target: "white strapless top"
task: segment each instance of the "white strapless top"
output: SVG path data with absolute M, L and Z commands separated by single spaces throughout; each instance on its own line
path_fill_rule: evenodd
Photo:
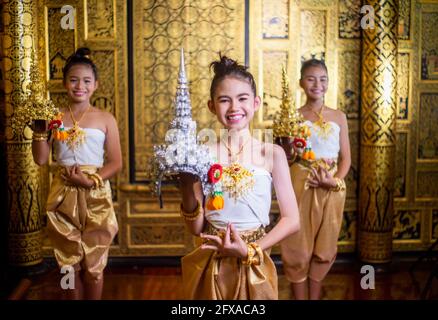
M 236 200 L 234 198 L 230 198 L 228 192 L 223 191 L 224 204 L 224 208 L 220 210 L 211 210 L 205 209 L 205 216 L 208 222 L 218 229 L 224 229 L 230 221 L 238 231 L 243 231 L 256 229 L 262 226 L 266 227 L 270 222 L 269 216 L 271 204 L 272 178 L 270 172 L 263 168 L 247 164 L 241 164 L 248 170 L 252 172 L 255 180 L 255 184 L 253 188 Z
M 102 168 L 104 160 L 104 146 L 106 135 L 102 130 L 94 128 L 82 128 L 86 133 L 85 141 L 82 145 L 78 146 L 73 150 L 68 147 L 66 143 L 56 140 L 54 142 L 57 163 L 62 166 L 83 165 L 91 165 Z M 65 130 L 70 129 L 66 127 Z
M 316 159 L 333 159 L 337 158 L 340 150 L 340 126 L 336 123 L 332 121 L 328 121 L 331 127 L 331 131 L 327 137 L 320 136 L 317 129 L 315 128 L 316 126 L 312 121 L 306 120 L 305 122 L 308 126 L 311 132 L 311 135 L 309 139 L 311 143 L 311 147 L 315 154 Z

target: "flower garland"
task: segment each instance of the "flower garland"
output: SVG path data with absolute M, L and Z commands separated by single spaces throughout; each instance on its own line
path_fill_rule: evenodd
M 53 136 L 55 140 L 63 141 L 67 139 L 68 138 L 68 134 L 64 127 L 63 120 L 62 122 L 63 113 L 59 112 L 49 123 L 48 129 L 51 130 Z

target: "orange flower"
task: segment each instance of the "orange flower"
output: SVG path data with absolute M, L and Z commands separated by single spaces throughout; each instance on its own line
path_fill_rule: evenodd
M 223 208 L 224 206 L 224 200 L 222 196 L 223 195 L 214 195 L 209 198 L 207 202 L 206 207 L 209 210 L 219 210 Z

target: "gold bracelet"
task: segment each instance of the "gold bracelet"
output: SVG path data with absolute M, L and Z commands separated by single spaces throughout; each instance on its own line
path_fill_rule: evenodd
M 93 188 L 96 189 L 98 189 L 104 186 L 104 183 L 102 177 L 97 173 L 91 173 L 93 174 L 88 174 L 88 177 L 93 180 L 95 184 Z
M 257 260 L 256 255 L 254 255 L 252 261 L 253 259 L 252 264 L 256 265 L 260 265 L 263 261 L 263 256 L 264 258 L 263 252 L 260 247 L 258 243 L 256 242 L 252 242 L 248 244 L 254 249 L 254 250 L 258 257 L 258 260 Z
M 46 132 L 38 133 L 40 132 L 33 132 L 32 139 L 34 141 L 47 141 L 48 137 L 48 133 Z
M 244 259 L 242 259 L 242 263 L 243 265 L 247 265 L 249 266 L 254 263 L 254 256 L 256 253 L 256 251 L 254 247 L 249 244 L 247 246 L 247 257 Z
M 200 202 L 198 199 L 197 204 L 197 205 L 194 211 L 191 213 L 186 212 L 183 208 L 183 204 L 181 202 L 180 209 L 180 215 L 186 220 L 192 221 L 196 220 L 201 213 L 202 211 L 202 207 Z
M 331 191 L 337 192 L 342 191 L 346 189 L 345 181 L 344 180 L 339 178 L 335 178 L 336 182 L 336 186 L 332 188 L 331 187 Z

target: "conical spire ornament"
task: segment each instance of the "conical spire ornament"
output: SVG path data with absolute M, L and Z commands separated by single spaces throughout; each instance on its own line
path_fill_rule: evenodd
M 304 118 L 291 101 L 291 97 L 289 89 L 289 84 L 285 68 L 283 65 L 282 72 L 282 102 L 279 109 L 274 116 L 273 127 L 273 133 L 275 142 L 283 147 L 286 153 L 287 159 L 293 161 L 296 156 L 300 156 L 304 159 L 311 160 L 315 157 L 311 149 L 310 141 L 308 139 L 310 136 L 310 129 L 304 123 Z M 293 146 L 298 153 L 298 155 L 293 152 Z
M 24 127 L 31 124 L 32 120 L 53 120 L 60 112 L 51 100 L 46 97 L 46 93 L 44 80 L 35 61 L 35 55 L 32 51 L 30 70 L 30 80 L 25 89 L 25 95 L 23 99 L 17 103 L 17 106 L 14 110 L 14 114 L 11 120 L 11 126 L 15 135 L 19 136 L 22 134 Z
M 204 194 L 208 194 L 212 187 L 208 180 L 208 171 L 214 162 L 207 146 L 199 143 L 196 134 L 196 122 L 192 119 L 190 98 L 184 63 L 184 53 L 182 48 L 181 51 L 180 65 L 176 95 L 174 103 L 175 109 L 174 118 L 171 122 L 165 137 L 166 144 L 154 146 L 155 163 L 156 187 L 161 200 L 161 182 L 165 176 L 171 176 L 180 173 L 190 173 L 199 177 L 203 186 Z
M 282 102 L 280 106 L 280 110 L 274 115 L 274 121 L 273 130 L 274 138 L 281 137 L 293 137 L 297 136 L 300 127 L 304 121 L 304 119 L 296 107 L 291 101 L 291 97 L 289 87 L 286 71 L 284 66 L 282 69 Z

